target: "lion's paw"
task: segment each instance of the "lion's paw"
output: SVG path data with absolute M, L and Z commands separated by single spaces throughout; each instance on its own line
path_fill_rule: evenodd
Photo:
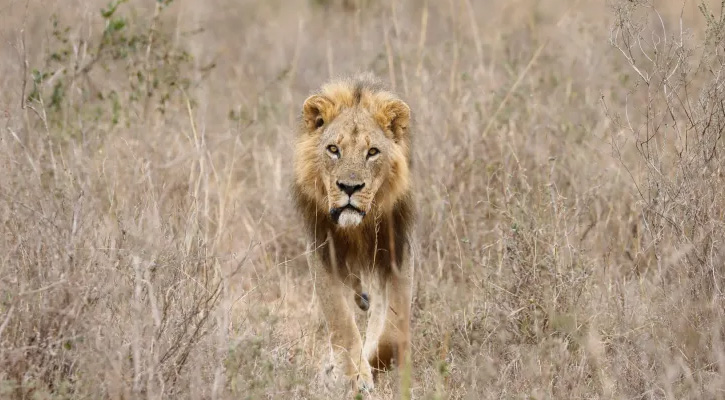
M 341 390 L 346 391 L 351 389 L 356 396 L 355 398 L 369 398 L 375 387 L 372 374 L 368 373 L 357 374 L 351 377 L 346 377 L 341 368 L 333 362 L 323 364 L 319 376 L 319 381 L 326 390 L 331 393 L 336 393 Z
M 357 394 L 362 395 L 358 397 L 366 396 L 371 393 L 374 389 L 374 384 L 373 380 L 372 375 L 366 377 L 362 375 L 358 375 L 355 383 L 354 388 Z
M 352 376 L 350 380 L 352 385 L 352 389 L 356 394 L 361 395 L 367 398 L 366 394 L 370 394 L 374 389 L 375 386 L 371 369 L 367 362 L 364 362 L 357 371 L 358 373 Z

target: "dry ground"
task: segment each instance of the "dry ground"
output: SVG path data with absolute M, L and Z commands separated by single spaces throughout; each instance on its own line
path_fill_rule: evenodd
M 538 398 L 725 399 L 724 265 L 725 175 L 725 98 L 720 80 L 723 33 L 719 2 L 713 1 L 703 17 L 697 0 L 641 1 L 467 0 L 432 1 L 228 0 L 156 2 L 133 0 L 114 8 L 103 1 L 0 0 L 0 397 L 36 399 L 235 398 L 340 398 L 339 388 L 323 386 L 317 376 L 330 350 L 304 253 L 304 241 L 288 195 L 294 124 L 306 94 L 331 76 L 371 69 L 392 85 L 411 105 L 416 117 L 414 160 L 420 219 L 417 229 L 421 250 L 414 297 L 414 367 L 410 384 L 391 373 L 381 378 L 375 397 L 421 399 Z

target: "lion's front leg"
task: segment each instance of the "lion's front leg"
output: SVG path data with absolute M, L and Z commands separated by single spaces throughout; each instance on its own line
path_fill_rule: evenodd
M 377 354 L 379 342 L 386 325 L 386 318 L 388 307 L 387 282 L 377 278 L 372 280 L 370 288 L 369 311 L 363 351 L 364 356 L 370 363 L 373 368 L 377 368 Z
M 324 315 L 326 320 L 332 348 L 337 364 L 341 366 L 345 375 L 352 383 L 354 390 L 372 390 L 374 385 L 370 366 L 366 358 L 362 354 L 362 344 L 361 337 L 355 322 L 353 314 L 348 305 L 345 295 L 348 290 L 340 279 L 332 274 L 322 263 L 316 255 L 312 255 L 308 260 L 315 271 L 316 281 L 316 292 Z
M 381 312 L 385 322 L 382 333 L 377 341 L 377 349 L 368 356 L 369 361 L 373 368 L 380 369 L 389 369 L 394 362 L 398 367 L 409 361 L 411 340 L 410 325 L 414 267 L 414 260 L 408 252 L 400 268 L 399 273 L 392 273 L 384 289 L 387 293 L 387 308 Z

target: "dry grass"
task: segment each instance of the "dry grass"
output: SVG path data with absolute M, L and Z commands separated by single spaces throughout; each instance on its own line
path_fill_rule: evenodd
M 282 1 L 177 0 L 165 6 L 130 0 L 111 14 L 105 2 L 0 1 L 0 256 L 0 398 L 54 399 L 67 398 L 338 398 L 337 388 L 325 388 L 316 377 L 330 351 L 305 258 L 303 234 L 288 197 L 292 130 L 305 94 L 333 75 L 370 69 L 389 81 L 411 105 L 417 121 L 415 159 L 421 253 L 414 298 L 414 367 L 410 388 L 413 398 L 634 398 L 713 399 L 725 397 L 725 249 L 725 151 L 721 3 L 712 1 L 704 19 L 696 1 L 612 1 L 609 6 L 589 1 Z M 375 397 L 400 398 L 400 379 L 392 372 L 380 380 Z

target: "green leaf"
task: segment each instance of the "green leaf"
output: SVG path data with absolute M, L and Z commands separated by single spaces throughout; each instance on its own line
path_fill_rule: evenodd
M 101 9 L 101 14 L 104 19 L 109 19 L 116 11 L 119 5 L 126 2 L 128 0 L 118 0 L 118 1 L 110 3 L 109 2 L 108 9 Z
M 126 22 L 124 18 L 116 18 L 111 20 L 110 21 L 108 25 L 107 30 L 109 33 L 121 31 L 126 25 Z

